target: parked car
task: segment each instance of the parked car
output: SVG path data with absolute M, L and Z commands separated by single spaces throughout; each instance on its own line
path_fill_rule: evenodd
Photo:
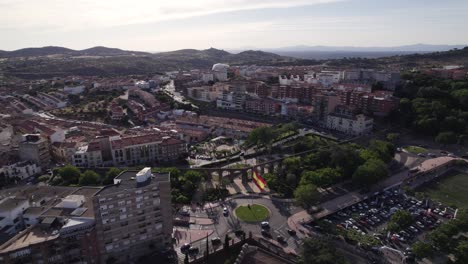
M 287 229 L 288 234 L 292 235 L 290 236 L 295 236 L 296 235 L 296 231 L 291 229 Z

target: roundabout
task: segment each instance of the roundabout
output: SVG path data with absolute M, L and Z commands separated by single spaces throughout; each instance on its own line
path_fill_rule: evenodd
M 250 204 L 246 205 L 242 205 L 238 207 L 234 210 L 234 212 L 237 218 L 242 221 L 250 223 L 260 222 L 265 220 L 269 218 L 270 214 L 270 212 L 268 208 L 262 205 L 258 204 Z

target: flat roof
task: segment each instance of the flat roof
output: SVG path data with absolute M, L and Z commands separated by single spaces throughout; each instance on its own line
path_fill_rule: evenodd
M 10 211 L 15 208 L 19 206 L 21 204 L 28 201 L 28 199 L 24 198 L 18 198 L 14 197 L 16 198 L 7 198 L 1 203 L 0 204 L 0 211 Z
M 113 193 L 122 191 L 126 189 L 134 189 L 146 186 L 153 184 L 157 182 L 170 182 L 170 173 L 152 173 L 153 177 L 150 177 L 146 182 L 138 183 L 136 180 L 136 175 L 140 170 L 127 170 L 118 175 L 114 180 L 120 180 L 120 184 L 115 184 L 104 187 L 97 195 L 105 195 Z
M 11 239 L 0 247 L 0 252 L 9 252 L 25 248 L 33 244 L 37 244 L 42 243 L 46 241 L 51 240 L 58 238 L 60 234 L 57 232 L 52 231 L 54 230 L 48 229 L 44 230 L 37 226 L 35 226 L 30 229 L 25 229 L 27 230 L 22 231 L 16 236 Z

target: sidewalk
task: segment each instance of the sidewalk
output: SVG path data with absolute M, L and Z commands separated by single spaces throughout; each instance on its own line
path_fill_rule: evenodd
M 176 246 L 180 246 L 186 243 L 191 243 L 204 239 L 206 239 L 206 237 L 211 235 L 214 231 L 212 230 L 197 230 L 182 228 L 175 228 L 174 233 L 173 231 L 173 236 L 176 240 Z

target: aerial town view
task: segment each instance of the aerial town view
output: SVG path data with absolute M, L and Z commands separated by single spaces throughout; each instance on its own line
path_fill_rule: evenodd
M 106 1 L 0 0 L 0 264 L 116 264 L 187 263 L 200 264 L 355 264 L 376 263 L 468 264 L 468 2 L 463 0 L 440 1 L 328 0 L 175 1 L 123 0 Z

